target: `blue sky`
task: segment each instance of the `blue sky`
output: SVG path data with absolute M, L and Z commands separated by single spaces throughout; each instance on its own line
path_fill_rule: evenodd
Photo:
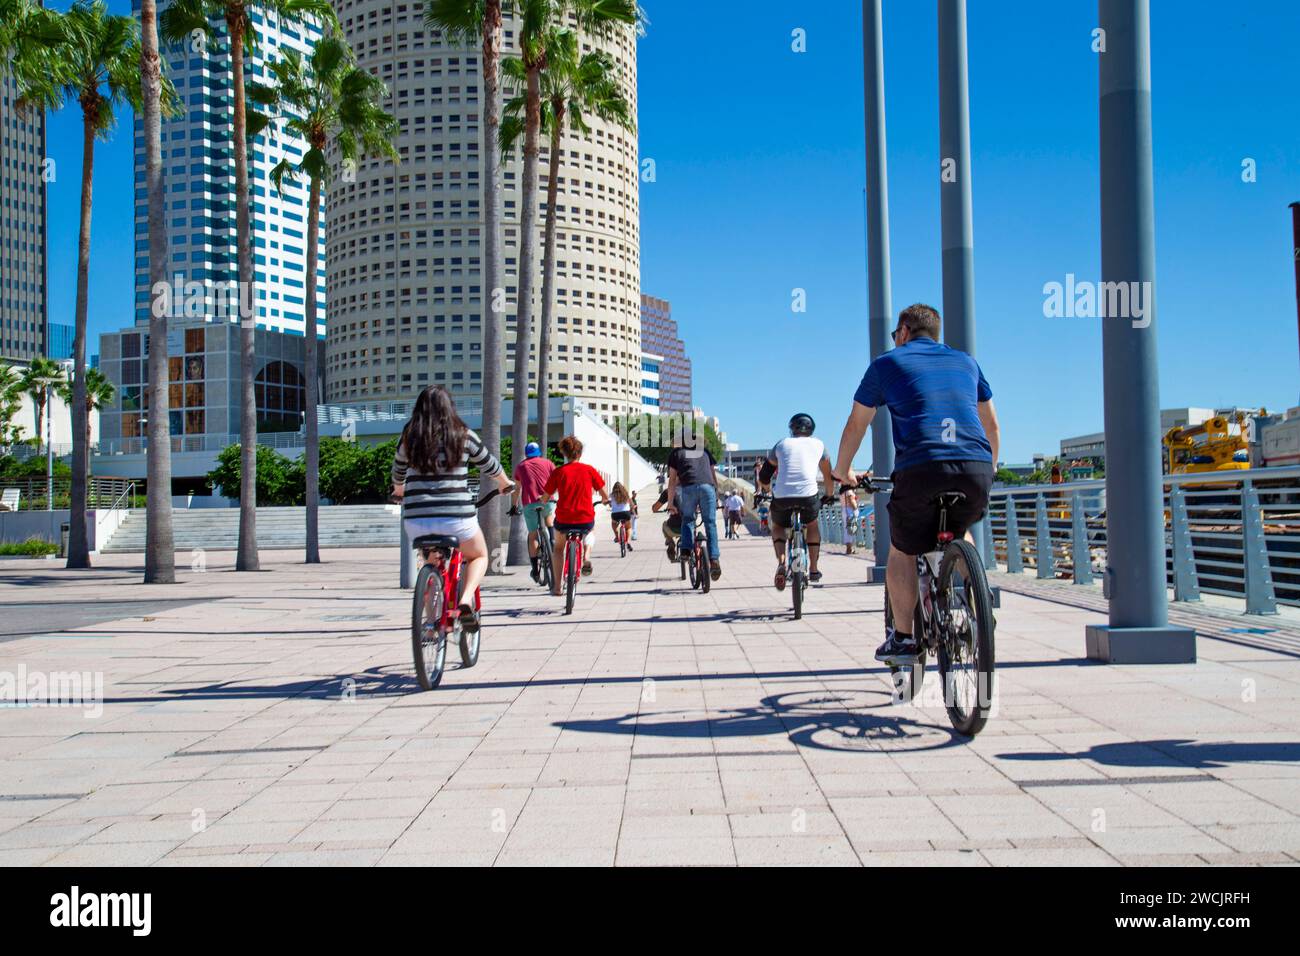
M 859 3 L 752 2 L 711 20 L 690 0 L 645 0 L 651 24 L 638 54 L 641 155 L 655 161 L 656 181 L 642 184 L 642 289 L 672 302 L 695 370 L 695 398 L 744 448 L 772 443 L 794 410 L 809 410 L 834 445 L 868 358 L 864 235 L 861 28 Z M 1300 383 L 1288 202 L 1300 200 L 1300 110 L 1292 75 L 1300 7 L 1291 0 L 1259 0 L 1233 5 L 1197 0 L 1154 0 L 1152 13 L 1157 268 L 1162 406 L 1294 405 Z M 996 393 L 1008 462 L 1057 451 L 1060 437 L 1101 430 L 1100 320 L 1043 318 L 1043 284 L 1066 276 L 1099 279 L 1097 63 L 1090 46 L 1097 11 L 1093 0 L 971 0 L 969 24 L 978 357 Z M 885 0 L 885 27 L 893 298 L 895 311 L 915 300 L 941 305 L 935 4 L 924 0 Z M 98 146 L 91 288 L 91 335 L 132 322 L 131 117 L 126 114 L 112 142 Z M 73 317 L 81 117 L 69 108 L 50 121 L 50 148 L 59 176 L 50 189 L 50 309 L 56 322 Z M 1240 164 L 1248 157 L 1257 163 L 1257 182 L 1242 183 Z M 790 311 L 793 288 L 807 290 L 807 312 Z M 791 51 L 791 30 L 806 31 L 807 52 Z M 109 0 L 113 12 L 129 12 L 129 0 Z

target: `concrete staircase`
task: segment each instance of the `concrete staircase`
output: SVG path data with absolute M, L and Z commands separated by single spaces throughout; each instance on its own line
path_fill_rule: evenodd
M 396 548 L 400 542 L 399 517 L 385 505 L 354 505 L 350 506 L 322 506 L 319 510 L 319 540 L 322 548 L 390 546 Z M 235 550 L 238 540 L 239 512 L 238 508 L 176 510 L 172 514 L 176 550 Z M 301 507 L 258 507 L 256 524 L 259 549 L 301 549 L 305 547 L 305 509 Z M 144 509 L 133 509 L 100 550 L 107 553 L 143 552 L 145 547 L 146 518 Z

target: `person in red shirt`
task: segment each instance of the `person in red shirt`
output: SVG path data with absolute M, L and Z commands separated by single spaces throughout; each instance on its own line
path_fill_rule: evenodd
M 609 505 L 609 498 L 604 487 L 604 479 L 596 469 L 580 461 L 584 444 L 573 435 L 568 435 L 559 442 L 558 447 L 565 459 L 565 464 L 554 470 L 546 481 L 543 490 L 546 497 L 559 493 L 555 515 L 554 532 L 552 595 L 559 596 L 562 577 L 566 534 L 577 532 L 584 535 L 582 575 L 592 574 L 588 537 L 595 525 L 595 511 L 591 494 L 598 492 L 604 505 Z

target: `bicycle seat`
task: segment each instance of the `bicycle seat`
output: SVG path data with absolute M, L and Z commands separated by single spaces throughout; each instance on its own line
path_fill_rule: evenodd
M 933 500 L 933 502 L 945 508 L 953 507 L 959 502 L 966 500 L 966 493 L 959 491 L 948 491 L 939 493 Z
M 413 548 L 425 551 L 438 549 L 455 550 L 459 544 L 458 538 L 452 536 L 437 534 L 427 534 L 416 537 L 412 543 Z

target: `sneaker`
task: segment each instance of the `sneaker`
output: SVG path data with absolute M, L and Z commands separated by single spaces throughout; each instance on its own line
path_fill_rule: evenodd
M 712 581 L 716 581 L 720 579 L 722 573 L 721 570 L 720 563 L 717 559 L 710 562 L 710 577 Z
M 468 633 L 472 633 L 477 632 L 480 628 L 480 622 L 478 613 L 469 604 L 461 604 L 459 608 L 459 620 L 462 630 Z
M 775 586 L 778 591 L 784 591 L 786 584 L 787 572 L 784 563 L 778 565 L 774 581 Z
M 809 575 L 809 582 L 814 583 L 820 582 L 822 576 L 822 572 L 818 571 L 811 571 Z
M 534 564 L 531 569 L 530 576 L 534 583 L 540 583 L 540 574 L 538 565 Z
M 668 542 L 666 546 L 666 553 L 669 561 L 677 561 L 678 558 L 676 545 L 672 542 Z
M 585 560 L 582 565 L 582 576 L 589 576 L 592 574 L 593 570 L 592 562 L 589 560 Z
M 891 664 L 908 664 L 915 663 L 918 659 L 918 646 L 914 635 L 901 635 L 895 630 L 891 629 L 888 633 L 887 639 L 878 647 L 875 653 L 875 659 Z

